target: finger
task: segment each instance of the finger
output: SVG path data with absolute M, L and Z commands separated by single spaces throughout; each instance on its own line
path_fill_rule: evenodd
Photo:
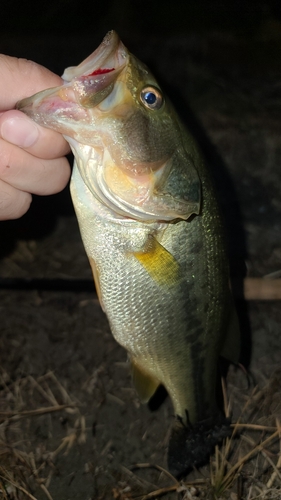
M 40 159 L 19 148 L 0 139 L 0 179 L 18 189 L 40 195 L 45 195 L 57 193 L 64 188 L 68 181 L 70 174 L 70 167 L 65 157 L 54 159 Z
M 0 54 L 1 80 L 0 78 L 0 112 L 14 108 L 17 101 L 49 87 L 57 86 L 62 84 L 61 78 L 42 66 L 32 61 L 8 56 Z
M 8 184 L 0 180 L 0 220 L 4 220 L 15 219 L 20 217 L 26 213 L 30 206 L 32 199 L 31 194 L 26 192 L 20 191 Z
M 68 154 L 70 150 L 69 146 L 61 134 L 45 128 L 38 125 L 20 111 L 15 110 L 11 110 L 0 115 L 0 136 L 3 139 L 24 149 L 35 156 L 48 159 L 55 158 Z

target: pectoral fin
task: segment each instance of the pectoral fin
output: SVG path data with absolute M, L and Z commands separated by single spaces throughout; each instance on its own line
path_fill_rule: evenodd
M 146 270 L 153 280 L 154 279 L 158 284 L 163 285 L 171 286 L 178 283 L 180 279 L 180 265 L 169 251 L 158 242 L 156 238 L 150 235 L 148 244 L 144 252 L 135 252 L 134 255 Z
M 135 361 L 131 359 L 132 380 L 135 388 L 142 403 L 147 403 L 153 395 L 160 384 L 159 381 L 152 377 L 148 374 L 141 368 L 137 365 Z

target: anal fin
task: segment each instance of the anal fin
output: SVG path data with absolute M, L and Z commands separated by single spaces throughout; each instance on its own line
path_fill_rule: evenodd
M 149 374 L 144 371 L 132 358 L 131 361 L 132 381 L 135 388 L 142 403 L 147 403 L 151 398 L 160 384 L 160 382 Z

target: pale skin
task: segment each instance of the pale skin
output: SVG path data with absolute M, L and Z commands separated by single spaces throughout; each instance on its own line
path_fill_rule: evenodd
M 21 112 L 14 109 L 17 101 L 49 87 L 61 85 L 62 81 L 60 77 L 32 61 L 7 56 L 0 54 L 0 72 L 1 76 L 0 83 L 0 220 L 15 219 L 22 216 L 29 208 L 32 200 L 32 194 L 43 195 L 48 195 L 56 193 L 62 190 L 68 182 L 70 174 L 70 167 L 65 156 L 69 151 L 69 146 L 60 134 L 36 124 Z

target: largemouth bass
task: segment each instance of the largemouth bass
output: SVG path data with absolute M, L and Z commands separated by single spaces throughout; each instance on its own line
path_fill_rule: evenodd
M 62 133 L 71 146 L 75 159 L 71 185 L 71 193 L 84 244 L 92 269 L 100 303 L 107 316 L 115 339 L 127 350 L 131 364 L 133 381 L 142 402 L 148 402 L 162 384 L 171 398 L 176 418 L 171 437 L 168 454 L 169 469 L 177 476 L 204 461 L 226 429 L 216 402 L 218 358 L 220 354 L 238 360 L 238 332 L 233 303 L 229 287 L 228 265 L 221 218 L 214 189 L 206 166 L 195 141 L 183 125 L 149 69 L 128 51 L 114 32 L 109 32 L 95 52 L 79 65 L 64 70 L 62 86 L 41 92 L 20 102 L 17 107 L 42 125 Z

